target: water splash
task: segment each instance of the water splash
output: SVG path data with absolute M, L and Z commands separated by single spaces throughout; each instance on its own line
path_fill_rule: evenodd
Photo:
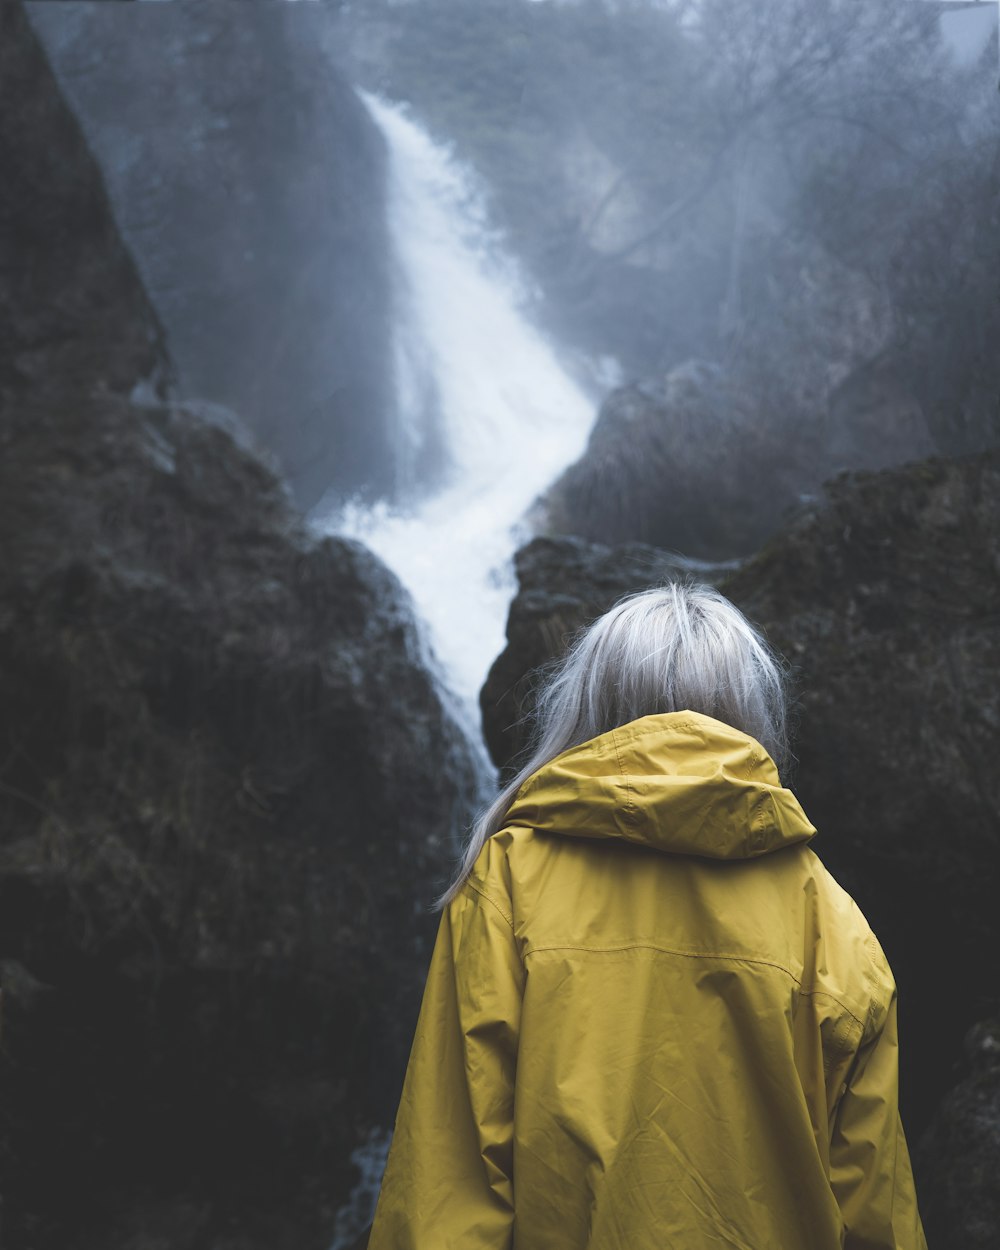
M 532 501 L 583 451 L 594 417 L 594 405 L 560 365 L 553 350 L 524 313 L 528 293 L 489 223 L 474 177 L 398 107 L 367 94 L 363 97 L 389 148 L 389 216 L 401 283 L 396 359 L 401 449 L 425 444 L 433 421 L 444 457 L 432 489 L 407 505 L 349 505 L 322 519 L 324 529 L 358 537 L 386 561 L 410 591 L 448 683 L 461 702 L 474 740 L 479 740 L 477 698 L 489 666 L 504 644 L 504 620 L 515 588 L 510 558 L 525 535 L 518 525 Z

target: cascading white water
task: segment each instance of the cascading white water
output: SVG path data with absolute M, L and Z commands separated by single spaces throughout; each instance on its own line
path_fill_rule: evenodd
M 397 331 L 397 383 L 403 444 L 419 444 L 426 432 L 428 395 L 433 398 L 446 465 L 439 486 L 409 507 L 351 505 L 324 519 L 325 529 L 358 537 L 384 559 L 410 591 L 448 685 L 458 697 L 478 739 L 476 700 L 490 663 L 503 647 L 506 610 L 513 592 L 511 558 L 518 542 L 517 524 L 537 495 L 583 451 L 594 416 L 593 404 L 563 370 L 550 347 L 521 311 L 524 299 L 511 266 L 490 229 L 472 177 L 398 107 L 366 94 L 363 99 L 387 140 L 389 155 L 389 221 L 398 263 L 402 316 Z

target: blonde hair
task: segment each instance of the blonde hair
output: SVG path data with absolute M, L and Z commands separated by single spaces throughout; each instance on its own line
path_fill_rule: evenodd
M 685 710 L 703 713 L 742 731 L 759 741 L 781 770 L 788 757 L 786 667 L 761 634 L 738 609 L 714 588 L 700 584 L 677 582 L 627 596 L 584 630 L 545 680 L 529 719 L 534 723 L 529 758 L 475 822 L 455 878 L 437 903 L 443 907 L 458 893 L 487 839 L 502 828 L 511 803 L 525 780 L 564 751 L 645 715 Z

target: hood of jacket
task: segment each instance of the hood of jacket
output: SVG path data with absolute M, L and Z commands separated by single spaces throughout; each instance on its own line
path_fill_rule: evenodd
M 644 717 L 569 749 L 535 772 L 520 788 L 508 812 L 505 824 L 583 838 L 618 838 L 665 852 L 727 860 L 748 859 L 808 840 L 816 833 L 794 795 L 781 785 L 776 766 L 762 746 L 748 735 L 703 714 L 684 711 Z

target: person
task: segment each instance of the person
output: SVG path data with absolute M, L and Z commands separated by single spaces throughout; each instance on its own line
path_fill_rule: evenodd
M 457 879 L 447 892 L 369 1245 L 370 1250 L 704 1250 L 726 1247 L 742 1250 L 926 1249 L 897 1108 L 896 989 L 882 950 L 858 908 L 809 847 L 815 831 L 777 769 L 787 759 L 785 673 L 761 635 L 730 602 L 709 586 L 673 584 L 623 599 L 583 633 L 539 696 L 532 757 L 477 822 Z

